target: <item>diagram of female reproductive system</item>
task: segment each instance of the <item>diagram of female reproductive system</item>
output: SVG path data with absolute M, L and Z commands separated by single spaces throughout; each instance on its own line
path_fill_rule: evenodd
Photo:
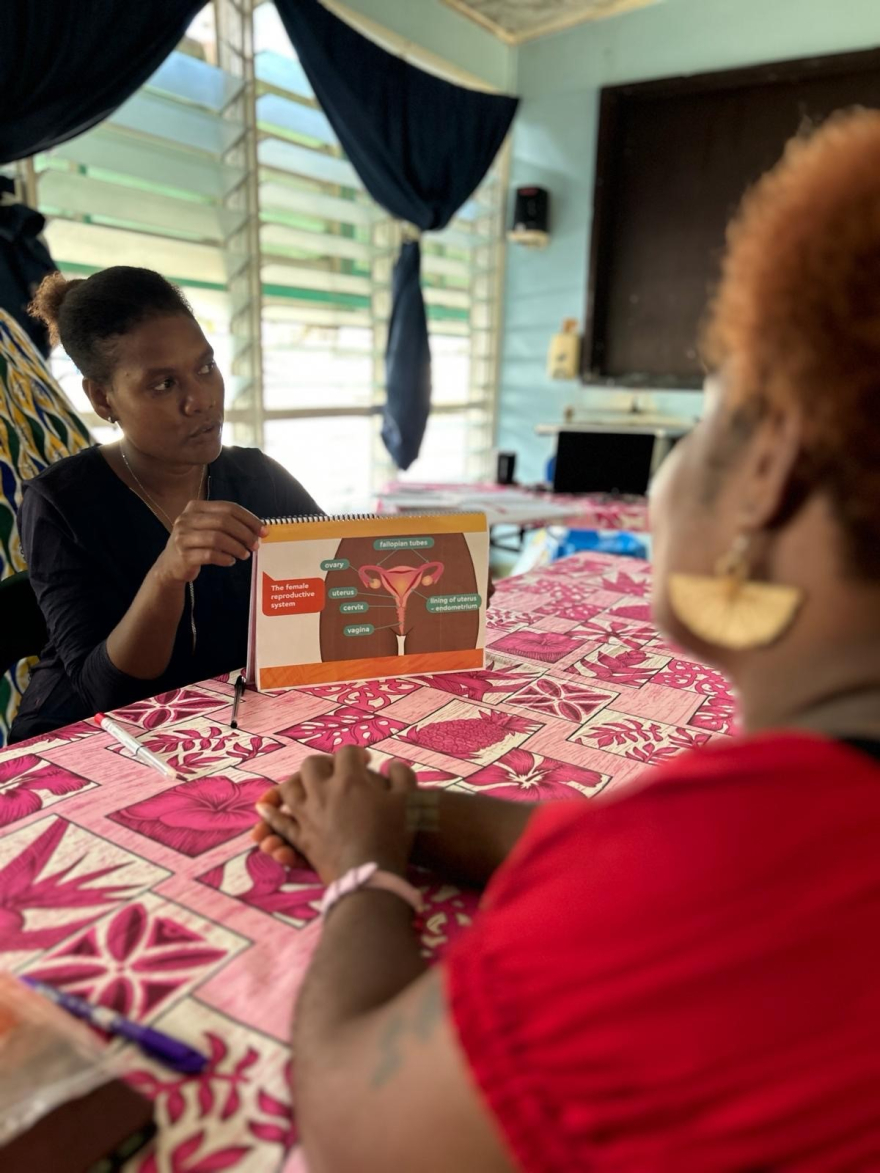
M 356 650 L 358 656 L 402 656 L 417 652 L 436 651 L 477 646 L 481 602 L 473 561 L 463 534 L 438 534 L 403 540 L 359 538 L 342 539 L 325 578 L 327 601 L 321 616 L 321 647 L 323 660 L 352 658 Z
M 406 612 L 408 599 L 419 586 L 430 587 L 439 581 L 444 569 L 444 563 L 434 561 L 415 566 L 401 565 L 390 567 L 379 565 L 368 565 L 357 567 L 358 574 L 365 587 L 369 587 L 372 592 L 382 589 L 394 600 L 397 620 L 397 629 L 396 634 L 399 656 L 405 654 L 406 631 Z

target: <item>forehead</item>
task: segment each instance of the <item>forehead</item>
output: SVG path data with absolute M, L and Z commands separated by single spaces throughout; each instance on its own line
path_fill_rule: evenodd
M 201 356 L 209 346 L 199 325 L 187 315 L 179 314 L 148 319 L 135 327 L 119 338 L 117 344 L 118 367 L 131 372 L 153 368 L 172 368 L 189 363 Z

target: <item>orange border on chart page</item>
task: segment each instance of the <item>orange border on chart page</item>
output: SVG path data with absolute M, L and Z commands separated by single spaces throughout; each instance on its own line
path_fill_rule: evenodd
M 258 686 L 261 691 L 299 686 L 339 682 L 345 680 L 359 680 L 482 669 L 484 665 L 484 649 L 479 648 L 444 652 L 436 652 L 385 657 L 330 661 L 310 664 L 260 668 Z

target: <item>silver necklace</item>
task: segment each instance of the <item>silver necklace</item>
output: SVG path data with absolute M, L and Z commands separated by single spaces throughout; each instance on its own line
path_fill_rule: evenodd
M 169 530 L 173 529 L 173 521 L 165 510 L 159 505 L 148 491 L 132 468 L 121 445 L 119 451 L 126 468 L 129 474 L 140 489 L 140 493 L 133 489 L 131 491 L 142 500 L 156 517 L 166 525 Z M 195 655 L 197 639 L 197 629 L 195 619 L 195 598 L 194 583 L 190 581 L 187 585 L 190 607 L 190 624 L 192 640 L 192 651 Z M 206 464 L 203 468 L 197 495 L 200 500 L 204 488 L 207 469 Z

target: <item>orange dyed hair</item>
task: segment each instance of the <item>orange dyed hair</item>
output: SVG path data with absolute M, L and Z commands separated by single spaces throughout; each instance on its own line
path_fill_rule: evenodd
M 705 332 L 703 350 L 710 367 L 724 371 L 727 398 L 733 408 L 762 411 L 797 402 L 805 414 L 806 434 L 803 466 L 810 486 L 827 491 L 845 534 L 851 566 L 861 575 L 880 579 L 880 111 L 860 110 L 836 114 L 817 131 L 791 140 L 781 161 L 750 190 L 730 227 L 722 277 Z

